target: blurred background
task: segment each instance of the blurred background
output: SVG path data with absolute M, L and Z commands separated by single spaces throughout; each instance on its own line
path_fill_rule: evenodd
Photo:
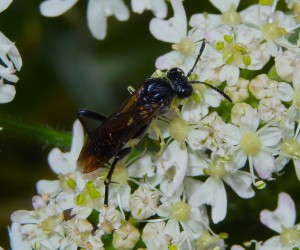
M 155 70 L 154 64 L 157 57 L 171 50 L 171 45 L 157 40 L 149 33 L 149 22 L 153 16 L 151 12 L 146 12 L 140 15 L 131 12 L 129 20 L 121 23 L 112 17 L 108 18 L 108 28 L 106 40 L 98 41 L 93 38 L 87 27 L 86 10 L 87 1 L 80 1 L 68 12 L 58 18 L 47 18 L 40 15 L 39 10 L 39 1 L 20 1 L 14 0 L 10 7 L 0 14 L 0 29 L 11 41 L 15 42 L 23 60 L 23 67 L 17 74 L 20 79 L 16 86 L 16 97 L 12 102 L 0 105 L 0 117 L 7 114 L 25 121 L 49 126 L 58 130 L 71 131 L 76 114 L 78 108 L 87 108 L 108 115 L 128 96 L 127 86 L 138 87 L 144 79 L 150 76 Z M 47 160 L 48 152 L 55 146 L 6 133 L 5 128 L 0 133 L 0 246 L 9 250 L 7 230 L 11 222 L 10 215 L 13 211 L 23 209 L 32 210 L 31 198 L 36 194 L 36 181 L 43 179 L 53 180 L 57 177 L 51 172 Z M 296 201 L 299 182 L 294 175 L 294 168 L 286 168 L 286 174 L 278 177 L 279 181 L 269 184 L 265 190 L 257 191 L 257 195 L 250 202 L 238 198 L 232 191 L 228 189 L 228 216 L 235 218 L 211 227 L 219 233 L 225 231 L 229 233 L 229 244 L 238 243 L 255 238 L 262 241 L 275 233 L 262 226 L 259 221 L 259 211 L 264 208 L 275 209 L 277 200 L 277 194 L 281 191 L 288 192 Z M 192 14 L 206 11 L 212 13 L 220 13 L 207 1 L 185 0 L 184 4 L 187 11 L 188 19 Z M 243 9 L 245 4 L 250 5 L 252 1 L 245 1 L 238 9 Z M 169 8 L 169 17 L 174 13 Z M 128 7 L 130 2 L 126 1 Z

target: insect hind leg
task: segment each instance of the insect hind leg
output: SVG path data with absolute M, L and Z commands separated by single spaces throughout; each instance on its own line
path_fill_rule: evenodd
M 118 161 L 119 161 L 131 152 L 132 148 L 131 147 L 127 147 L 120 150 L 115 157 L 110 169 L 106 178 L 104 181 L 105 189 L 105 193 L 104 204 L 107 208 L 108 204 L 109 188 L 110 183 L 112 183 L 112 176 L 116 165 Z
M 99 113 L 95 112 L 91 110 L 85 109 L 79 109 L 77 112 L 77 114 L 78 118 L 83 126 L 86 133 L 90 135 L 92 131 L 88 128 L 86 122 L 82 119 L 85 118 L 90 119 L 98 121 L 103 122 L 107 119 L 107 117 Z

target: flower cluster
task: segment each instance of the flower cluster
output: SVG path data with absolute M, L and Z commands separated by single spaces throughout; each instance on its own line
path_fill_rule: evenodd
M 20 55 L 14 43 L 9 40 L 1 31 L 0 34 L 0 104 L 5 103 L 12 101 L 14 97 L 16 92 L 13 83 L 16 83 L 18 81 L 18 77 L 15 74 L 16 71 L 19 71 L 22 65 L 22 60 Z M 6 9 L 10 5 L 12 1 L 10 0 L 0 1 L 0 13 Z
M 216 234 L 210 229 L 209 222 L 218 223 L 225 219 L 227 211 L 226 183 L 240 198 L 249 199 L 255 195 L 255 188 L 261 189 L 292 160 L 300 181 L 300 132 L 299 118 L 300 96 L 300 58 L 299 37 L 296 32 L 299 25 L 300 2 L 296 0 L 286 0 L 286 6 L 289 10 L 289 14 L 276 10 L 277 0 L 262 2 L 237 12 L 238 0 L 219 1 L 209 0 L 221 14 L 194 14 L 188 22 L 182 0 L 170 0 L 175 16 L 165 21 L 166 9 L 164 1 L 132 1 L 133 11 L 141 12 L 145 9 L 152 9 L 156 16 L 150 23 L 150 32 L 158 39 L 172 44 L 172 51 L 159 57 L 156 62 L 157 71 L 154 75 L 159 76 L 172 67 L 180 67 L 186 73 L 192 68 L 203 40 L 207 41 L 205 49 L 189 80 L 203 81 L 224 91 L 231 99 L 231 104 L 219 93 L 203 84 L 193 84 L 194 93 L 191 98 L 180 100 L 174 99 L 170 112 L 152 122 L 145 136 L 161 148 L 156 154 L 147 149 L 142 152 L 135 151 L 117 163 L 110 187 L 108 207 L 103 205 L 105 193 L 104 181 L 109 171 L 104 167 L 86 175 L 77 168 L 77 159 L 83 144 L 83 129 L 78 121 L 74 122 L 71 152 L 64 153 L 54 148 L 49 155 L 49 163 L 59 180 L 50 181 L 42 180 L 37 184 L 38 195 L 33 198 L 34 211 L 19 210 L 12 214 L 13 223 L 10 230 L 12 249 L 59 249 L 106 249 L 111 245 L 116 249 L 131 249 L 138 246 L 150 249 L 225 249 L 226 233 Z M 294 226 L 295 212 L 293 203 L 287 194 L 280 194 L 278 209 L 273 213 L 266 211 L 261 212 L 261 221 L 282 235 L 264 243 L 256 243 L 257 249 L 291 249 L 300 245 L 299 226 Z M 106 16 L 115 15 L 120 21 L 128 18 L 128 9 L 121 0 L 89 0 L 88 13 L 89 26 L 94 36 L 102 40 L 106 32 Z M 53 16 L 61 14 L 74 5 L 77 1 L 46 0 L 40 5 L 43 15 Z M 206 211 L 207 205 L 211 206 L 211 215 Z M 239 246 L 232 247 L 238 249 L 243 249 Z

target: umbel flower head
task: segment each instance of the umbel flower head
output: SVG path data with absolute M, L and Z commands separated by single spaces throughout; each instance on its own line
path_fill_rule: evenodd
M 174 15 L 166 20 L 162 7 L 169 3 L 162 1 L 146 1 L 132 1 L 133 9 L 138 13 L 150 8 L 157 16 L 150 21 L 150 31 L 155 38 L 172 44 L 171 51 L 159 57 L 156 61 L 157 70 L 153 75 L 157 77 L 165 77 L 164 70 L 179 66 L 186 73 L 192 68 L 204 38 L 206 47 L 190 78 L 191 81 L 202 81 L 222 90 L 233 100 L 231 104 L 219 93 L 203 84 L 193 84 L 193 95 L 183 100 L 176 99 L 172 102 L 170 110 L 167 114 L 160 116 L 151 123 L 145 135 L 150 145 L 157 145 L 156 151 L 138 144 L 131 154 L 119 161 L 113 174 L 109 195 L 108 207 L 104 206 L 105 188 L 104 181 L 108 173 L 108 168 L 102 167 L 92 173 L 84 174 L 77 167 L 76 163 L 84 141 L 82 125 L 76 120 L 73 127 L 73 139 L 70 152 L 65 153 L 56 148 L 51 151 L 48 158 L 50 167 L 57 175 L 57 180 L 51 181 L 43 180 L 38 182 L 38 195 L 33 197 L 33 211 L 19 210 L 12 214 L 12 225 L 9 229 L 12 249 L 105 249 L 112 246 L 116 249 L 146 248 L 151 249 L 225 249 L 227 233 L 214 233 L 209 223 L 221 223 L 227 218 L 227 192 L 230 188 L 237 194 L 238 198 L 249 199 L 255 196 L 256 189 L 262 189 L 271 181 L 276 180 L 276 173 L 282 173 L 288 162 L 293 162 L 297 176 L 300 180 L 299 70 L 300 60 L 299 35 L 295 36 L 299 23 L 299 1 L 286 1 L 287 13 L 276 9 L 277 1 L 263 1 L 238 12 L 239 1 L 209 1 L 219 10 L 221 14 L 196 13 L 188 21 L 182 0 L 170 0 Z M 113 14 L 122 21 L 130 16 L 123 1 L 89 0 L 88 17 L 90 28 L 95 38 L 104 39 L 106 27 L 95 22 Z M 299 231 L 294 224 L 294 217 L 283 216 L 281 201 L 275 213 L 261 212 L 262 222 L 282 235 L 273 241 L 286 247 L 299 247 Z M 77 1 L 47 0 L 40 5 L 43 15 L 59 15 L 72 7 Z M 291 205 L 288 196 L 282 193 L 279 200 Z M 257 243 L 256 246 L 263 249 L 264 244 Z M 232 248 L 241 249 L 240 245 Z

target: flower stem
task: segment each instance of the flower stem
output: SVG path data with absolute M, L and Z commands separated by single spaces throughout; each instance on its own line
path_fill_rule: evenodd
M 71 132 L 67 132 L 59 131 L 50 127 L 46 125 L 31 123 L 7 114 L 0 113 L 0 127 L 3 127 L 3 132 L 2 130 L 1 135 L 12 137 L 19 137 L 32 140 L 43 143 L 45 143 L 50 146 L 54 146 L 68 148 L 71 144 L 72 136 Z

